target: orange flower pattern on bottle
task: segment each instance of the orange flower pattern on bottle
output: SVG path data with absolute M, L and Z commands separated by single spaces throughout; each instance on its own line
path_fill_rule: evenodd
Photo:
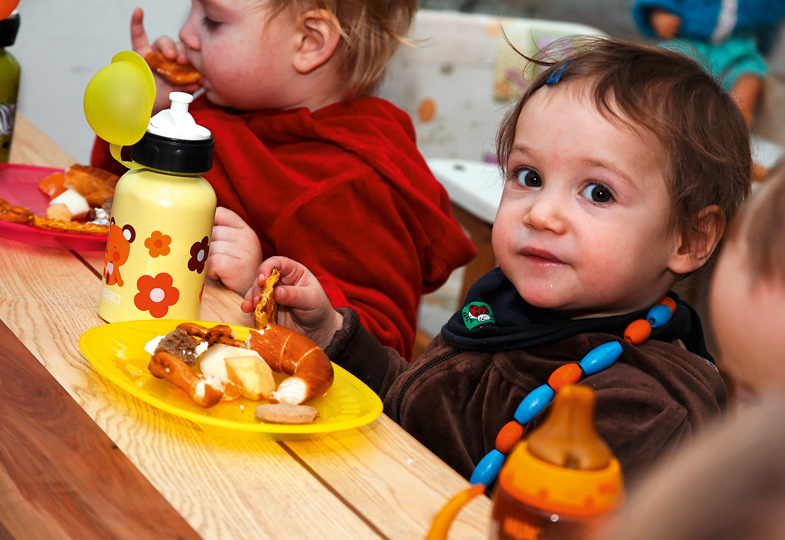
M 194 271 L 201 274 L 204 270 L 208 254 L 209 240 L 206 235 L 202 240 L 193 244 L 190 249 L 191 258 L 188 263 L 189 270 Z
M 148 249 L 151 257 L 155 258 L 159 256 L 167 256 L 170 252 L 171 237 L 162 233 L 159 231 L 153 231 L 150 237 L 146 239 L 144 243 L 146 248 Z
M 138 293 L 134 298 L 134 305 L 141 311 L 149 311 L 150 315 L 155 318 L 161 318 L 165 317 L 170 307 L 176 304 L 179 299 L 180 294 L 178 289 L 173 286 L 173 279 L 171 275 L 167 273 L 159 273 L 155 277 L 148 275 L 144 275 L 139 278 L 137 284 Z

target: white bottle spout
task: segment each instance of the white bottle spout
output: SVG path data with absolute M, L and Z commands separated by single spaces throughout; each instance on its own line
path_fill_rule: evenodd
M 170 111 L 177 113 L 181 112 L 188 113 L 188 106 L 193 100 L 193 95 L 182 92 L 172 92 L 168 95 L 171 101 Z
M 150 120 L 147 131 L 154 134 L 170 138 L 188 140 L 205 140 L 211 137 L 210 131 L 196 123 L 188 110 L 190 104 L 193 100 L 193 95 L 181 92 L 171 92 L 169 96 L 171 103 L 170 108 L 161 111 Z

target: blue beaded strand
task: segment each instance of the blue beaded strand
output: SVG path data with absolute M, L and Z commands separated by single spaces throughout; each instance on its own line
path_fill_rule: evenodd
M 482 484 L 487 487 L 496 479 L 505 459 L 505 455 L 493 448 L 489 453 L 485 455 L 475 468 L 470 479 L 470 484 Z
M 621 355 L 623 351 L 621 343 L 613 341 L 598 346 L 593 349 L 582 358 L 578 365 L 583 375 L 591 375 L 599 372 L 611 366 Z M 544 384 L 531 391 L 519 404 L 514 415 L 514 420 L 522 425 L 527 423 L 551 402 L 555 394 L 555 390 L 548 384 Z M 472 473 L 470 480 L 471 484 L 482 484 L 487 488 L 497 477 L 505 459 L 505 455 L 495 448 L 482 458 Z M 668 323 L 672 318 L 673 312 L 668 305 L 660 303 L 649 310 L 645 320 L 649 322 L 652 328 L 658 328 Z
M 545 384 L 531 391 L 522 401 L 519 405 L 514 415 L 515 420 L 523 425 L 527 423 L 546 406 L 550 403 L 555 393 L 549 385 Z

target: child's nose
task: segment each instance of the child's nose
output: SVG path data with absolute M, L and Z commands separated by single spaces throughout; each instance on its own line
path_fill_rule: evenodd
M 199 39 L 194 25 L 196 24 L 195 18 L 193 13 L 191 13 L 179 31 L 178 37 L 183 44 L 190 49 L 195 50 L 199 50 L 200 46 Z
M 543 190 L 531 199 L 531 205 L 524 216 L 524 223 L 529 226 L 537 230 L 550 231 L 559 234 L 565 231 L 566 225 L 566 221 L 564 212 L 566 201 L 562 200 L 555 191 L 551 192 Z

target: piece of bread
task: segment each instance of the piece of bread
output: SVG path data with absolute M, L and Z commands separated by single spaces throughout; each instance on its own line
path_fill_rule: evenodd
M 161 53 L 156 51 L 152 51 L 145 56 L 145 60 L 152 70 L 174 85 L 188 85 L 197 83 L 201 78 L 201 74 L 190 64 L 180 64 L 174 60 L 169 60 Z
M 258 330 L 265 328 L 269 324 L 276 324 L 277 320 L 277 304 L 274 297 L 274 289 L 280 279 L 280 271 L 275 267 L 266 280 L 264 286 L 253 314 L 256 328 Z
M 302 424 L 313 423 L 319 419 L 319 414 L 318 410 L 312 407 L 304 405 L 268 404 L 262 404 L 257 407 L 255 411 L 255 417 L 262 422 L 284 424 Z
M 179 358 L 189 365 L 195 364 L 199 355 L 197 349 L 201 342 L 181 329 L 176 329 L 164 336 L 159 342 L 154 351 L 154 354 L 160 352 L 167 352 Z
M 92 207 L 102 207 L 107 197 L 112 196 L 114 192 L 119 176 L 99 168 L 77 164 L 73 164 L 65 171 L 63 184 L 66 188 L 70 187 L 74 189 L 87 200 L 88 204 Z

